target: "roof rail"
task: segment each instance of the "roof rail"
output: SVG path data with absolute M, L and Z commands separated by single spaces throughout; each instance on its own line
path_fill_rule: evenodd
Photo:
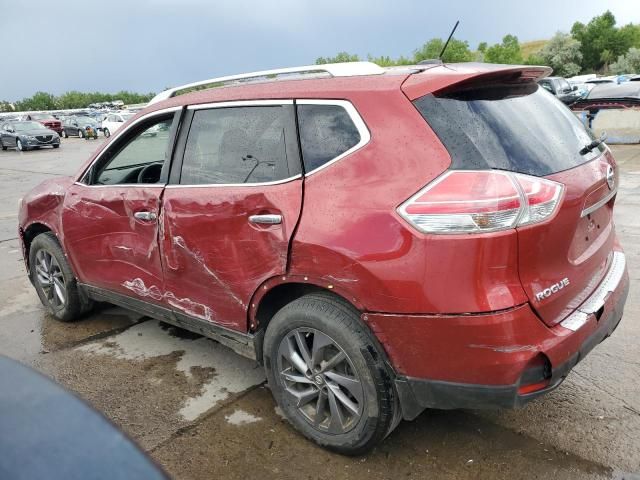
M 175 96 L 177 92 L 210 84 L 223 83 L 245 80 L 264 77 L 277 77 L 278 75 L 309 74 L 326 73 L 333 77 L 341 77 L 371 75 L 375 75 L 384 73 L 385 69 L 371 62 L 345 62 L 343 63 L 337 63 L 317 65 L 311 65 L 270 70 L 247 73 L 214 78 L 191 83 L 168 89 L 156 95 L 149 103 L 150 105 Z

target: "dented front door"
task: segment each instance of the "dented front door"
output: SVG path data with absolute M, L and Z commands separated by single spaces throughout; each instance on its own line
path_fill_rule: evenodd
M 107 186 L 85 185 L 77 183 L 71 186 L 66 195 L 62 217 L 65 249 L 80 281 L 87 284 L 131 296 L 142 297 L 155 303 L 165 304 L 162 298 L 162 271 L 157 241 L 158 226 L 157 217 L 160 205 L 160 199 L 164 185 L 119 185 Z

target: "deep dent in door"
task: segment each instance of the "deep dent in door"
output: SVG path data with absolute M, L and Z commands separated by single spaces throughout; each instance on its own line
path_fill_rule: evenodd
M 169 187 L 164 191 L 159 226 L 159 240 L 165 277 L 164 288 L 154 293 L 182 313 L 240 331 L 247 331 L 247 312 L 251 298 L 262 283 L 273 277 L 286 274 L 290 241 L 302 208 L 302 178 L 280 184 L 256 187 L 236 186 L 214 187 Z M 283 219 L 281 224 L 266 226 L 252 224 L 247 220 L 251 214 L 280 213 Z M 150 286 L 130 283 L 130 290 L 148 294 Z

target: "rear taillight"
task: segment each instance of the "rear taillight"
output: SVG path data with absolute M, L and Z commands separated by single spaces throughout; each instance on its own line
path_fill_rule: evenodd
M 408 200 L 398 208 L 398 213 L 420 232 L 448 234 L 489 232 L 513 228 L 523 225 L 541 222 L 552 216 L 559 202 L 563 189 L 563 185 L 546 179 L 497 170 L 472 171 L 460 170 L 449 170 Z

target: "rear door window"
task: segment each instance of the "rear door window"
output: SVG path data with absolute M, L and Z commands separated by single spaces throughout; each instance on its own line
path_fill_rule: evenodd
M 190 185 L 205 184 L 238 184 L 271 182 L 286 179 L 299 174 L 301 170 L 296 135 L 293 105 L 280 105 L 229 107 L 195 110 L 187 140 L 182 166 L 180 184 Z
M 596 158 L 604 149 L 603 144 L 584 156 L 578 152 L 595 138 L 568 108 L 537 84 L 528 84 L 517 86 L 491 86 L 437 95 L 429 94 L 415 100 L 414 104 L 445 146 L 452 158 L 451 169 L 498 169 L 540 176 L 544 176 L 575 167 Z
M 360 133 L 353 120 L 345 108 L 339 105 L 327 104 L 298 104 L 297 109 L 301 146 L 305 170 L 309 172 L 320 167 L 344 154 L 360 143 L 361 137 Z

